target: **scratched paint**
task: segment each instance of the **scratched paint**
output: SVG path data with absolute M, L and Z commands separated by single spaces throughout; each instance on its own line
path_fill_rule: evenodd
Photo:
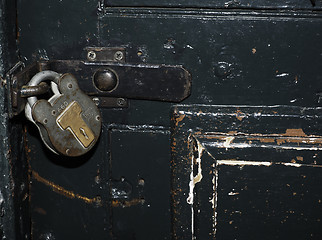
M 214 236 L 216 236 L 217 228 L 217 211 L 218 193 L 217 187 L 218 185 L 218 169 L 216 168 L 216 164 L 215 162 L 212 166 L 213 168 L 212 185 L 213 189 L 212 190 L 212 199 L 209 200 L 210 204 L 211 203 L 213 211 L 212 220 L 213 221 L 212 226 L 212 230 L 214 234 Z
M 217 164 L 220 165 L 240 166 L 264 166 L 268 167 L 274 165 L 282 165 L 290 167 L 316 167 L 321 168 L 322 166 L 322 165 L 308 164 L 293 163 L 275 162 L 256 161 L 251 161 L 233 160 L 217 160 Z
M 59 185 L 55 184 L 55 183 L 44 178 L 40 176 L 37 172 L 33 171 L 32 172 L 32 177 L 39 182 L 40 182 L 52 188 L 53 191 L 66 197 L 72 199 L 78 199 L 83 201 L 88 204 L 92 204 L 98 202 L 99 200 L 97 197 L 91 198 L 83 196 L 74 192 L 70 190 L 68 190 Z

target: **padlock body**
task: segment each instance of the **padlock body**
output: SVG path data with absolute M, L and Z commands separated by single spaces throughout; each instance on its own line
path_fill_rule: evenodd
M 48 101 L 43 99 L 37 101 L 32 108 L 32 114 L 33 118 L 40 130 L 41 137 L 48 147 L 58 153 L 68 156 L 79 156 L 85 154 L 94 146 L 98 139 L 101 131 L 101 116 L 99 111 L 92 99 L 80 90 L 76 78 L 71 74 L 63 74 L 58 82 L 58 87 L 61 95 L 55 95 L 50 99 Z

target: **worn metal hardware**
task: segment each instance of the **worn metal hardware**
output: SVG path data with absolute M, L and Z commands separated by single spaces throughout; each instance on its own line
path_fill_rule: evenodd
M 24 111 L 25 106 L 27 99 L 23 96 L 21 96 L 21 91 L 28 82 L 35 74 L 41 71 L 46 70 L 42 63 L 35 62 L 27 66 L 23 62 L 19 61 L 6 75 L 6 83 L 8 98 L 8 113 L 10 118 L 15 116 Z
M 28 97 L 41 95 L 47 93 L 49 91 L 50 87 L 47 83 L 43 82 L 36 86 L 28 86 L 26 85 L 21 87 L 20 93 L 21 97 Z
M 95 73 L 93 77 L 93 82 L 96 88 L 101 91 L 111 91 L 115 89 L 117 87 L 118 81 L 117 75 L 112 71 L 108 69 L 104 69 L 106 70 L 99 70 L 96 72 Z
M 113 61 L 121 62 L 125 62 L 126 56 L 125 48 L 121 48 L 114 47 L 116 48 L 106 47 L 88 47 L 84 49 L 86 52 L 88 62 L 89 61 L 101 61 L 106 62 L 104 61 L 111 62 L 115 62 Z
M 100 104 L 100 107 L 123 107 L 127 106 L 127 99 L 134 99 L 173 102 L 178 103 L 185 99 L 190 95 L 191 83 L 191 75 L 182 65 L 143 64 L 125 63 L 125 50 L 122 48 L 86 48 L 88 61 L 74 60 L 59 60 L 41 61 L 35 62 L 20 71 L 10 75 L 7 78 L 9 89 L 8 93 L 10 101 L 9 106 L 9 115 L 11 118 L 23 111 L 26 101 L 21 94 L 21 89 L 24 95 L 26 90 L 22 90 L 24 85 L 37 73 L 44 70 L 51 70 L 60 73 L 72 73 L 79 81 L 79 86 L 82 91 L 93 98 L 104 98 L 108 105 Z M 110 105 L 115 100 L 107 101 L 106 98 L 124 99 L 123 103 L 116 101 L 116 105 Z
M 129 103 L 127 99 L 123 98 L 119 98 L 105 97 L 93 97 L 92 99 L 96 105 L 100 108 L 125 108 L 129 107 Z
M 79 102 L 73 101 L 75 102 L 70 103 L 62 113 L 58 116 L 57 121 L 58 125 L 64 130 L 69 130 L 74 136 L 82 145 L 85 149 L 86 148 L 92 143 L 95 138 L 94 134 L 88 126 L 81 117 L 82 109 L 78 103 Z
M 79 89 L 76 78 L 71 74 L 65 74 L 61 75 L 52 71 L 44 71 L 37 74 L 30 80 L 31 84 L 51 79 L 56 85 L 52 84 L 51 87 L 54 94 L 49 100 L 43 99 L 38 100 L 33 97 L 29 97 L 25 112 L 27 118 L 31 121 L 38 127 L 42 140 L 49 149 L 55 153 L 74 157 L 82 155 L 90 151 L 97 141 L 101 132 L 101 115 L 94 101 L 87 95 Z M 56 90 L 54 86 L 58 87 Z

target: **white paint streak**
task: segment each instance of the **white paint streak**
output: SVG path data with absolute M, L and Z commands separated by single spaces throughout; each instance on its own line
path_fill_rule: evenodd
M 218 184 L 218 171 L 219 170 L 215 169 L 215 184 L 213 188 L 215 189 L 214 194 L 215 194 L 214 209 L 214 221 L 213 226 L 214 238 L 216 235 L 217 219 L 217 211 L 218 195 L 218 190 L 217 192 Z
M 239 195 L 239 192 L 229 192 L 228 195 L 230 196 Z
M 233 137 L 229 136 L 231 137 L 226 137 L 225 139 L 225 143 L 224 141 L 223 145 L 226 149 L 230 147 L 230 145 L 234 139 L 236 137 Z
M 277 74 L 276 77 L 284 77 L 289 75 L 289 73 L 280 73 L 282 74 Z
M 194 188 L 197 183 L 201 182 L 203 175 L 202 177 L 202 172 L 201 159 L 204 148 L 201 143 L 197 140 L 198 152 L 198 159 L 197 157 L 196 162 L 198 165 L 198 172 L 196 176 L 193 175 L 194 169 L 194 155 L 192 155 L 191 166 L 191 170 L 189 187 L 190 191 L 189 190 L 189 195 L 187 199 L 187 203 L 192 205 L 193 203 L 194 193 L 193 195 Z
M 201 159 L 204 149 L 205 149 L 200 142 L 196 139 L 198 152 L 198 159 L 197 157 L 196 162 L 198 165 L 197 174 L 196 176 L 192 175 L 194 174 L 194 165 L 195 159 L 194 154 L 192 154 L 191 163 L 191 170 L 189 186 L 189 194 L 187 199 L 187 203 L 191 205 L 191 222 L 192 240 L 196 239 L 194 237 L 194 210 L 193 206 L 194 200 L 194 188 L 197 183 L 201 182 L 202 178 L 203 178 L 202 173 Z
M 309 164 L 305 164 L 291 163 L 277 163 L 285 166 L 297 167 L 301 167 L 306 165 L 310 165 Z
M 244 148 L 256 147 L 265 148 L 272 148 L 272 144 L 263 145 L 265 144 L 258 145 L 250 143 L 234 143 L 226 144 L 226 147 L 225 145 L 226 141 L 224 142 L 207 142 L 203 144 L 206 146 L 220 148 Z M 274 148 L 277 149 L 296 150 L 301 151 L 306 150 L 315 151 L 322 150 L 322 147 L 311 147 L 301 146 L 297 147 L 293 146 L 275 145 L 274 144 Z
M 237 166 L 241 165 L 243 166 L 247 165 L 256 166 L 270 166 L 273 164 L 270 162 L 252 161 L 248 161 L 234 160 L 233 160 L 218 160 L 217 163 L 219 165 L 226 165 Z
M 268 167 L 274 165 L 280 165 L 292 167 L 322 167 L 322 165 L 306 164 L 293 163 L 275 162 L 269 162 L 255 161 L 251 161 L 233 160 L 218 160 L 217 163 L 217 165 L 221 165 L 238 166 L 264 166 Z

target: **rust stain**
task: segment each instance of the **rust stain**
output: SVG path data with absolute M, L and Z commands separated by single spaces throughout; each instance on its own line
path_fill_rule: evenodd
M 237 131 L 229 131 L 228 133 L 229 135 L 233 135 L 237 134 Z
M 287 139 L 276 139 L 277 146 L 278 145 L 280 145 L 286 142 Z
M 275 139 L 273 138 L 259 138 L 259 141 L 265 143 L 275 143 Z M 255 138 L 251 139 L 247 139 L 250 140 L 258 140 Z
M 197 116 L 199 116 L 204 113 L 200 110 L 197 114 Z
M 245 114 L 238 109 L 236 113 L 236 118 L 240 121 L 242 121 L 245 116 Z
M 133 199 L 131 200 L 112 200 L 111 202 L 111 206 L 114 207 L 129 207 L 137 205 L 142 205 L 146 202 L 145 201 L 144 199 Z
M 301 129 L 287 129 L 285 133 L 286 134 L 281 134 L 284 136 L 293 136 L 298 137 L 298 136 L 302 137 L 306 136 L 304 137 L 308 136 L 304 133 L 303 129 L 299 128 Z
M 39 182 L 40 182 L 52 188 L 53 191 L 66 197 L 72 199 L 78 199 L 83 201 L 88 204 L 90 204 L 98 202 L 98 200 L 95 196 L 95 198 L 90 198 L 82 196 L 79 194 L 72 192 L 74 191 L 67 190 L 60 186 L 40 176 L 37 172 L 33 171 L 32 172 L 32 177 Z
M 303 161 L 305 159 L 301 156 L 297 156 L 296 159 L 299 161 Z
M 33 210 L 36 212 L 42 215 L 46 215 L 47 213 L 43 208 L 37 207 Z
M 29 154 L 31 151 L 31 149 L 29 148 L 27 136 L 27 127 L 26 125 L 23 129 L 23 142 L 25 151 L 27 166 L 28 164 L 28 193 L 30 193 L 31 189 L 31 166 L 30 161 L 31 163 L 31 158 Z M 30 205 L 31 202 L 31 194 L 28 194 L 28 199 Z M 31 223 L 31 228 L 33 228 L 32 221 Z
M 179 123 L 180 122 L 187 116 L 184 114 L 180 114 L 177 112 L 175 112 L 173 116 L 172 115 L 171 120 L 175 122 L 175 126 L 178 127 Z
M 179 115 L 178 118 L 177 116 L 175 120 L 177 125 L 178 125 L 178 123 L 182 121 L 185 117 L 184 113 L 183 115 Z
M 307 144 L 311 145 L 316 144 L 321 144 L 318 146 L 322 147 L 322 136 L 312 135 L 308 135 L 301 129 L 286 129 L 285 133 L 278 133 L 266 134 L 256 133 L 248 134 L 235 131 L 229 131 L 228 133 L 218 132 L 208 132 L 201 134 L 195 134 L 200 138 L 211 139 L 215 139 L 225 141 L 228 136 L 233 136 L 237 139 L 242 139 L 245 137 L 249 144 L 253 143 L 257 141 L 264 143 L 275 143 L 279 145 L 287 143 L 295 143 L 299 146 L 301 144 Z M 298 155 L 297 160 L 299 161 L 303 161 L 303 157 L 299 156 Z M 235 117 L 242 119 L 246 115 L 238 116 Z
M 297 82 L 298 84 L 298 76 L 295 76 L 295 80 L 294 78 L 296 84 Z

